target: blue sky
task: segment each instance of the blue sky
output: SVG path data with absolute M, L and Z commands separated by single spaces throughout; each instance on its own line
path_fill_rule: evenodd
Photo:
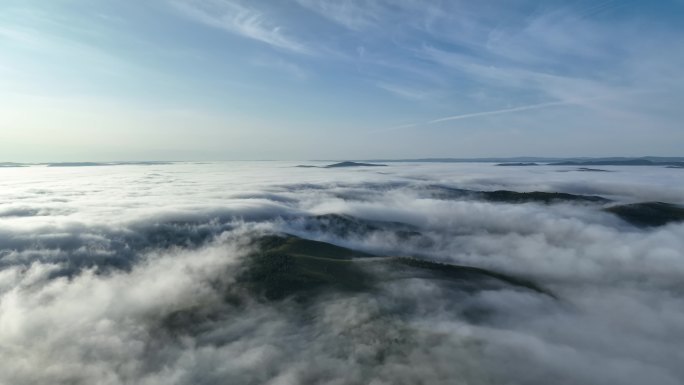
M 186 0 L 113 1 L 93 0 L 0 0 L 0 161 L 49 161 L 158 159 L 197 160 L 246 159 L 328 159 L 507 156 L 684 155 L 684 1 L 531 1 L 303 0 L 281 1 Z

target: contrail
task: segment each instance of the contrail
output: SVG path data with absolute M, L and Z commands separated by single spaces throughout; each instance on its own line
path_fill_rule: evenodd
M 555 102 L 551 102 L 536 104 L 496 110 L 450 116 L 419 123 L 415 123 L 392 127 L 385 129 L 378 130 L 375 132 L 380 132 L 391 131 L 406 128 L 414 127 L 422 125 L 428 125 L 448 121 L 459 120 L 477 117 L 496 115 L 504 114 L 506 113 L 522 111 L 538 109 L 554 106 L 572 104 L 575 102 L 569 101 L 557 101 Z
M 498 110 L 475 113 L 465 114 L 446 117 L 429 121 L 425 124 L 432 124 L 447 121 L 458 120 L 470 118 L 474 117 L 495 115 L 508 113 L 513 112 L 537 109 L 553 106 L 560 105 L 568 104 L 570 102 L 562 101 L 552 102 L 530 105 L 517 107 Z

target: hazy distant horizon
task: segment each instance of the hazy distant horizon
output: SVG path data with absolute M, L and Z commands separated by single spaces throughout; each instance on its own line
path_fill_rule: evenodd
M 58 160 L 28 161 L 0 160 L 0 165 L 7 164 L 42 165 L 47 164 L 72 163 L 169 163 L 196 162 L 312 162 L 339 162 L 343 161 L 374 162 L 455 162 L 477 162 L 490 163 L 494 162 L 535 160 L 541 162 L 547 162 L 571 160 L 623 159 L 654 159 L 676 161 L 684 161 L 684 156 L 657 156 L 649 155 L 631 156 L 620 155 L 616 156 L 565 156 L 561 157 L 551 156 L 507 156 L 503 157 L 493 156 L 469 157 L 427 157 L 405 158 L 379 158 L 375 157 L 363 158 L 297 159 L 129 159 L 125 160 L 121 159 L 108 159 L 104 160 L 98 159 Z

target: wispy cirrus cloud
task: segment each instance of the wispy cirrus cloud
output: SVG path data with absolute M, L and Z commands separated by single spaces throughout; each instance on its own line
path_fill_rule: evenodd
M 7 0 L 0 5 L 0 95 L 14 131 L 6 128 L 6 139 L 46 137 L 41 132 L 56 121 L 85 132 L 91 129 L 87 108 L 76 108 L 54 120 L 55 109 L 44 103 L 38 112 L 35 104 L 14 95 L 25 93 L 80 100 L 115 99 L 125 106 L 148 105 L 152 108 L 206 110 L 207 120 L 226 119 L 226 127 L 243 118 L 243 126 L 254 126 L 247 114 L 255 113 L 264 121 L 258 139 L 277 131 L 287 138 L 303 137 L 316 141 L 310 132 L 337 136 L 349 146 L 334 145 L 337 157 L 349 157 L 349 150 L 362 151 L 356 144 L 358 134 L 375 129 L 458 116 L 438 126 L 460 130 L 426 130 L 397 135 L 385 142 L 387 156 L 407 157 L 406 148 L 431 154 L 528 153 L 538 151 L 539 132 L 548 135 L 549 144 L 560 143 L 572 155 L 638 154 L 643 153 L 679 155 L 684 87 L 684 45 L 680 0 L 656 2 L 531 0 L 507 1 L 343 0 L 294 0 L 272 1 L 228 0 L 153 0 L 143 7 L 125 2 L 86 2 Z M 265 150 L 262 142 L 253 146 L 269 156 L 276 152 L 290 158 L 320 156 L 307 150 L 318 146 L 276 146 Z M 462 127 L 484 138 L 475 145 L 456 140 Z M 602 140 L 590 151 L 585 139 L 597 131 L 620 140 Z M 496 130 L 508 149 L 483 137 Z M 551 136 L 572 132 L 585 133 L 559 140 Z M 142 116 L 136 110 L 107 119 Z M 376 157 L 375 148 L 368 147 L 360 157 Z M 421 134 L 421 148 L 406 138 Z M 225 104 L 233 106 L 239 114 L 224 114 Z M 5 154 L 17 145 L 4 140 Z M 183 148 L 188 144 L 182 138 L 172 148 Z M 216 135 L 215 128 L 207 128 L 204 137 Z M 441 147 L 448 142 L 459 143 L 449 148 Z M 131 126 L 152 126 L 142 121 Z M 174 151 L 161 158 L 176 158 Z M 220 141 L 208 140 L 210 148 Z
M 296 0 L 298 4 L 320 15 L 325 18 L 334 22 L 351 30 L 358 31 L 372 26 L 377 24 L 382 20 L 377 16 L 381 16 L 385 13 L 381 4 L 375 1 L 363 1 L 351 0 L 331 1 L 309 0 Z
M 385 82 L 379 82 L 375 84 L 380 88 L 393 94 L 397 96 L 405 99 L 418 101 L 423 100 L 430 97 L 431 93 L 427 91 L 417 88 L 411 87 Z
M 293 77 L 299 79 L 306 79 L 311 76 L 311 72 L 299 65 L 295 63 L 276 56 L 264 56 L 260 57 L 254 58 L 251 63 L 256 66 L 266 68 L 270 68 L 292 76 Z
M 282 27 L 268 18 L 262 10 L 235 1 L 217 0 L 198 0 L 182 1 L 178 0 L 172 3 L 177 9 L 187 17 L 212 27 L 221 29 L 246 38 L 258 41 L 277 48 L 298 53 L 307 54 L 313 53 L 310 47 L 286 33 Z

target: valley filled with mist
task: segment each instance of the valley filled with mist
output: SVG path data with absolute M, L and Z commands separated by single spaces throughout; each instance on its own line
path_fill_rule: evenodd
M 393 162 L 385 166 L 327 167 L 327 162 L 269 162 L 143 163 L 64 167 L 30 166 L 1 168 L 0 213 L 0 384 L 455 384 L 681 384 L 684 379 L 684 285 L 684 179 L 680 168 L 602 165 L 599 173 L 574 165 L 498 166 L 494 163 L 443 163 Z

